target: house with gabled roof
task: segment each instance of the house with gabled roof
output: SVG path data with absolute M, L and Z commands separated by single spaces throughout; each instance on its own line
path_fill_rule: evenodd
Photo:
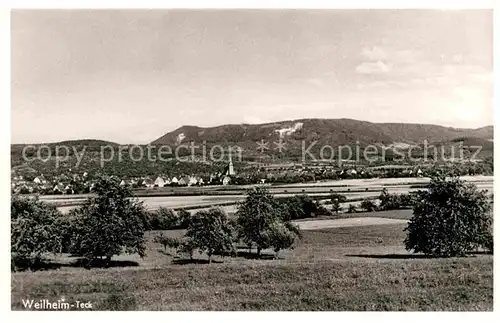
M 159 187 L 164 187 L 165 185 L 165 181 L 162 177 L 158 176 L 154 182 L 154 186 Z
M 192 176 L 190 176 L 189 175 L 188 186 L 197 185 L 198 181 L 197 181 L 196 177 Z
M 189 184 L 189 180 L 190 180 L 188 176 L 183 176 L 179 179 L 178 184 L 178 185 L 183 186 L 185 186 Z
M 74 191 L 72 185 L 66 185 L 64 188 L 64 193 L 67 194 L 74 194 Z
M 65 190 L 65 189 L 64 185 L 60 182 L 59 182 L 57 183 L 56 183 L 52 190 L 55 193 L 63 194 Z

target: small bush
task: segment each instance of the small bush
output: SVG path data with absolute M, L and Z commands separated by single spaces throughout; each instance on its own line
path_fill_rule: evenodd
M 324 216 L 331 216 L 332 214 L 332 212 L 322 205 L 319 204 L 319 202 L 316 206 L 316 210 L 315 215 L 319 216 L 323 215 Z
M 292 220 L 308 218 L 315 217 L 323 215 L 331 215 L 330 211 L 316 201 L 315 201 L 310 197 L 304 194 L 291 197 L 281 198 L 275 199 L 276 206 L 282 210 L 283 218 L 285 220 Z
M 384 188 L 379 197 L 380 203 L 379 208 L 382 210 L 410 209 L 411 209 L 415 201 L 415 193 L 405 194 L 390 194 L 386 188 Z
M 179 228 L 181 225 L 181 220 L 179 216 L 173 210 L 164 207 L 160 207 L 149 215 L 149 230 L 170 230 Z
M 166 236 L 165 237 L 163 233 L 160 233 L 160 234 L 154 237 L 153 242 L 161 244 L 166 252 L 167 248 L 178 249 L 182 243 L 182 240 L 178 238 L 174 237 L 170 237 Z
M 180 223 L 179 229 L 187 229 L 191 220 L 192 216 L 192 214 L 184 209 L 180 209 L 177 213 Z
M 364 199 L 361 204 L 360 207 L 367 212 L 372 212 L 377 210 L 377 206 L 376 205 L 372 200 L 368 199 Z
M 338 193 L 332 193 L 329 195 L 329 199 L 333 202 L 333 201 L 337 201 L 341 203 L 343 203 L 347 201 L 347 200 L 346 196 L 342 195 Z
M 190 212 L 186 211 L 185 209 L 181 209 L 176 212 L 168 208 L 161 207 L 153 212 L 149 212 L 148 219 L 148 230 L 168 230 L 183 229 L 187 229 L 190 222 L 192 216 Z
M 342 209 L 342 208 L 338 202 L 333 202 L 332 205 L 332 212 L 335 213 L 339 213 Z

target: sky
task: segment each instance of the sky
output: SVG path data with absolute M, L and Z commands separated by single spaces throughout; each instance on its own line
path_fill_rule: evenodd
M 11 131 L 13 143 L 35 143 L 87 138 L 107 140 L 125 144 L 147 143 L 183 125 L 212 126 L 224 124 L 258 123 L 307 118 L 348 118 L 376 122 L 426 123 L 465 128 L 475 128 L 493 124 L 493 94 L 492 11 L 486 10 L 161 10 L 15 10 L 11 16 L 11 58 L 12 88 Z

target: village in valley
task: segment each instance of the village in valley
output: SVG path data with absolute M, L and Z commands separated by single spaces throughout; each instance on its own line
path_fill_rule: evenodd
M 161 174 L 145 176 L 127 176 L 119 179 L 122 186 L 129 186 L 133 189 L 142 189 L 153 190 L 165 187 L 182 187 L 220 185 L 224 186 L 231 185 L 309 183 L 324 180 L 376 178 L 420 177 L 427 176 L 449 169 L 459 169 L 461 175 L 489 175 L 490 171 L 476 163 L 472 163 L 468 166 L 461 164 L 453 164 L 436 166 L 430 165 L 412 165 L 360 166 L 346 164 L 345 167 L 337 167 L 329 165 L 311 165 L 305 166 L 293 163 L 287 164 L 271 164 L 255 167 L 245 167 L 237 172 L 231 160 L 224 169 L 208 174 L 180 174 L 170 177 L 165 174 Z M 76 170 L 67 169 L 64 173 L 49 177 L 42 174 L 37 175 L 29 172 L 23 172 L 24 175 L 17 174 L 14 170 L 11 182 L 11 189 L 13 194 L 33 194 L 48 195 L 71 194 L 83 194 L 92 192 L 95 177 L 87 172 L 80 173 Z
M 360 165 L 350 161 L 345 161 L 344 165 L 340 167 L 331 163 L 310 163 L 305 165 L 300 163 L 268 163 L 264 164 L 238 163 L 242 168 L 236 168 L 231 160 L 209 173 L 174 174 L 170 176 L 163 173 L 139 176 L 135 177 L 133 173 L 127 176 L 119 176 L 121 186 L 128 186 L 135 190 L 147 190 L 152 191 L 167 187 L 188 187 L 195 186 L 271 184 L 310 183 L 328 180 L 352 179 L 389 178 L 422 177 L 453 170 L 462 175 L 492 175 L 492 165 L 481 160 L 472 162 L 422 163 L 415 163 L 411 165 Z M 13 168 L 11 182 L 11 190 L 13 194 L 37 194 L 42 195 L 83 194 L 92 192 L 95 179 L 99 172 L 80 171 L 71 168 L 63 169 L 58 173 L 47 176 L 34 170 L 27 171 L 24 169 L 20 172 Z M 108 174 L 114 176 L 118 175 Z
M 237 174 L 231 161 L 224 171 L 217 172 L 207 175 L 180 175 L 171 177 L 161 174 L 154 176 L 129 176 L 121 179 L 120 186 L 129 186 L 134 189 L 144 189 L 153 190 L 158 188 L 220 185 L 224 186 L 241 183 L 246 184 L 257 184 L 315 182 L 316 180 L 349 179 L 382 177 L 424 177 L 424 171 L 418 167 L 407 167 L 391 168 L 390 176 L 384 167 L 372 168 L 358 168 L 334 169 L 330 167 L 304 167 L 300 165 L 290 166 L 286 165 L 262 167 L 254 172 L 245 174 Z M 94 178 L 86 172 L 81 173 L 69 171 L 49 179 L 42 174 L 36 176 L 16 175 L 12 176 L 11 187 L 13 194 L 33 194 L 48 195 L 71 194 L 83 194 L 93 192 Z M 262 173 L 259 177 L 252 173 Z
M 14 175 L 11 182 L 12 194 L 35 194 L 48 195 L 71 194 L 83 194 L 92 192 L 94 185 L 95 178 L 87 172 L 80 173 L 69 170 L 62 174 L 54 176 L 48 180 L 43 174 L 32 176 Z M 200 186 L 209 185 L 227 185 L 231 183 L 231 180 L 236 174 L 231 160 L 224 171 L 214 173 L 204 178 L 198 175 L 178 175 L 171 178 L 163 174 L 155 176 L 139 176 L 141 177 L 129 176 L 121 179 L 120 186 L 128 186 L 134 189 L 148 189 L 161 188 L 169 186 L 176 187 Z

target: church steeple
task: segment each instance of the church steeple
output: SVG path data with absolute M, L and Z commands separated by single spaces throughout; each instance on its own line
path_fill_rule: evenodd
M 228 175 L 230 176 L 234 176 L 235 174 L 234 168 L 233 166 L 231 152 L 229 152 L 229 158 Z

